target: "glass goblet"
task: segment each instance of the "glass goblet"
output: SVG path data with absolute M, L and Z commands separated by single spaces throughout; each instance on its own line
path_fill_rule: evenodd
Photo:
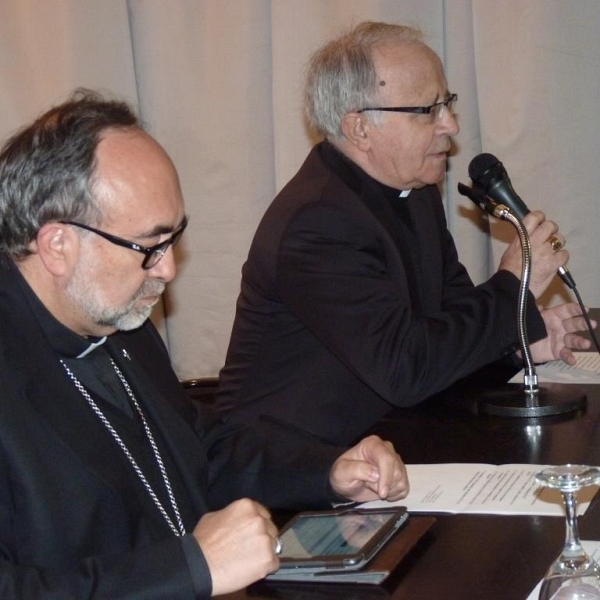
M 539 600 L 600 600 L 600 567 L 584 550 L 580 542 L 577 523 L 577 492 L 586 487 L 600 484 L 600 468 L 571 464 L 544 469 L 536 475 L 536 481 L 540 484 L 560 491 L 565 505 L 566 521 L 566 538 L 562 552 L 552 564 L 544 577 L 540 591 Z

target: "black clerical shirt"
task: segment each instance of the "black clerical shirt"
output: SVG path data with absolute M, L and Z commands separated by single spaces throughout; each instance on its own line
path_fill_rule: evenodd
M 117 363 L 128 358 L 111 356 L 104 345 L 106 338 L 88 338 L 81 336 L 60 323 L 47 309 L 28 284 L 16 266 L 11 266 L 34 315 L 56 353 L 57 359 L 64 362 L 83 385 L 127 446 L 174 523 L 175 517 L 167 492 L 154 455 L 144 430 L 142 422 L 112 364 L 111 359 Z M 195 514 L 178 471 L 166 446 L 156 428 L 152 426 L 149 415 L 145 412 L 148 421 L 163 460 L 183 522 L 189 530 L 195 526 L 199 516 Z M 195 539 L 190 533 L 182 537 L 183 548 L 197 597 L 205 597 L 211 591 L 206 589 L 206 583 L 197 574 L 207 568 L 204 557 Z M 121 448 L 115 443 L 115 451 L 126 463 L 136 484 L 141 504 L 148 510 L 158 510 Z M 136 381 L 128 381 L 143 411 L 144 399 L 136 391 Z M 81 395 L 81 403 L 87 403 L 86 399 Z
M 394 237 L 401 250 L 401 258 L 405 267 L 405 272 L 408 283 L 408 292 L 411 298 L 411 305 L 416 312 L 422 311 L 424 305 L 422 298 L 427 292 L 421 288 L 425 279 L 422 275 L 423 270 L 421 264 L 423 254 L 420 248 L 418 237 L 414 231 L 413 211 L 418 209 L 419 197 L 419 189 L 411 194 L 411 190 L 401 190 L 385 185 L 372 177 L 347 157 L 328 141 L 324 141 L 319 148 L 324 161 L 364 200 L 386 228 L 390 218 L 394 219 L 395 225 L 402 234 Z M 365 188 L 371 191 L 367 193 L 361 192 Z

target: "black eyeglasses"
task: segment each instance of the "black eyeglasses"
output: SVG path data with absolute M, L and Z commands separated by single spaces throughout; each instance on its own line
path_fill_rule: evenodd
M 61 223 L 71 225 L 90 231 L 102 237 L 112 243 L 123 247 L 143 253 L 145 256 L 142 262 L 142 268 L 146 270 L 150 269 L 156 265 L 164 256 L 171 245 L 175 246 L 180 239 L 188 223 L 187 218 L 185 218 L 181 227 L 172 234 L 170 238 L 151 247 L 146 247 L 102 231 L 87 225 L 81 223 L 65 220 L 59 222 Z
M 458 99 L 458 94 L 450 94 L 442 101 L 440 101 L 428 106 L 414 107 L 375 107 L 363 108 L 355 112 L 361 113 L 367 111 L 377 111 L 398 112 L 433 115 L 433 121 L 435 118 L 442 119 L 446 107 L 452 112 L 453 105 Z

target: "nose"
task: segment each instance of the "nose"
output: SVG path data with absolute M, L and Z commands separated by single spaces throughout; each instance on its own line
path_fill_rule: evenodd
M 163 257 L 152 267 L 148 271 L 149 275 L 156 278 L 161 279 L 166 282 L 170 282 L 175 278 L 177 271 L 177 266 L 174 253 L 173 246 L 169 245 Z
M 455 114 L 450 110 L 445 110 L 441 118 L 439 124 L 442 129 L 442 133 L 451 136 L 457 135 L 460 130 Z

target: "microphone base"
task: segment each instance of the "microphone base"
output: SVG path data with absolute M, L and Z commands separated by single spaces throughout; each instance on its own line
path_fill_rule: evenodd
M 524 384 L 508 384 L 499 389 L 486 391 L 482 393 L 477 402 L 478 413 L 499 416 L 529 418 L 549 417 L 584 410 L 587 405 L 587 398 L 585 392 L 577 386 L 554 383 L 539 384 L 538 394 L 530 394 L 526 393 Z

